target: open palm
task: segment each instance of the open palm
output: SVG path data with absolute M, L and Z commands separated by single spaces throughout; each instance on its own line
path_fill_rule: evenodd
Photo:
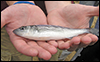
M 29 56 L 37 56 L 46 60 L 50 59 L 51 55 L 51 54 L 55 54 L 57 52 L 56 48 L 52 46 L 45 42 L 39 42 L 41 41 L 34 42 L 36 41 L 27 40 L 18 36 L 13 33 L 13 30 L 18 28 L 22 26 L 31 25 L 38 25 L 36 24 L 40 25 L 38 24 L 42 25 L 46 25 L 47 24 L 46 17 L 42 11 L 38 6 L 26 4 L 22 5 L 19 4 L 10 6 L 9 7 L 2 11 L 1 15 L 2 19 L 1 18 L 2 26 L 0 27 L 3 27 L 3 25 L 7 24 L 6 27 L 7 33 L 9 34 L 10 38 L 11 41 L 17 50 L 22 53 Z M 53 50 L 49 48 L 47 48 L 50 47 L 54 49 L 55 50 Z M 46 46 L 48 45 L 48 46 L 49 47 L 45 47 Z
M 73 4 L 69 5 L 65 7 L 55 9 L 48 13 L 47 20 L 48 18 L 48 23 L 51 25 L 56 25 L 72 28 L 89 28 L 89 21 L 92 16 L 98 15 L 99 17 L 99 8 L 95 7 L 82 5 L 78 4 Z M 84 35 L 79 36 L 75 37 L 74 36 L 71 40 L 65 41 L 61 40 L 57 41 L 58 45 L 59 48 L 62 49 L 67 49 L 71 51 L 72 51 L 79 47 L 83 47 L 89 45 L 91 43 L 95 43 L 98 39 L 95 35 L 91 34 L 86 34 Z

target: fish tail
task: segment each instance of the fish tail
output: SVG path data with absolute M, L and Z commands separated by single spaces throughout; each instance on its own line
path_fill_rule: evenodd
M 94 34 L 98 36 L 99 36 L 99 30 L 95 28 L 88 28 L 90 33 Z

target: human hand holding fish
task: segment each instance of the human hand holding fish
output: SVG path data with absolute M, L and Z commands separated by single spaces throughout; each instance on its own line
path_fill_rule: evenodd
M 71 24 L 71 25 L 68 26 L 68 27 L 71 27 L 71 28 L 61 27 L 61 26 L 54 26 L 54 25 L 31 25 L 31 26 L 23 26 L 15 30 L 13 32 L 18 35 L 32 40 L 43 40 L 43 41 L 48 41 L 48 40 L 60 40 L 59 42 L 61 42 L 61 39 L 65 39 L 65 38 L 72 38 L 72 39 L 71 39 L 72 41 L 70 41 L 71 42 L 73 41 L 74 44 L 74 46 L 77 46 L 77 45 L 75 45 L 76 44 L 78 43 L 78 44 L 83 42 L 86 41 L 85 43 L 87 42 L 87 44 L 84 44 L 84 45 L 82 44 L 81 47 L 89 45 L 89 43 L 93 42 L 91 40 L 93 40 L 89 38 L 87 35 L 89 35 L 89 36 L 94 36 L 94 35 L 91 34 L 84 34 L 84 35 L 80 35 L 80 34 L 83 34 L 83 33 L 89 33 L 91 31 L 90 29 L 85 29 L 85 28 L 88 28 L 88 24 L 89 22 L 85 21 L 85 23 L 84 23 L 84 21 L 78 21 L 78 25 L 75 24 L 73 24 L 73 21 L 72 24 L 71 23 L 67 21 L 67 23 L 66 23 L 68 25 L 68 23 Z M 67 45 L 66 49 L 70 50 L 68 48 L 71 47 L 70 51 L 72 49 L 73 45 Z M 71 29 L 71 28 L 80 28 L 80 29 Z M 83 36 L 83 38 L 79 40 L 79 38 L 78 37 L 82 37 Z M 83 26 L 79 24 L 80 22 L 81 24 L 84 23 Z M 69 42 L 69 40 L 67 42 L 64 43 L 68 43 Z M 64 9 L 66 12 L 69 12 Z M 71 25 L 75 25 L 74 27 L 72 26 Z M 72 40 L 76 38 L 76 40 Z M 84 24 L 87 24 L 87 25 L 84 25 Z M 78 37 L 75 37 L 75 36 L 78 36 Z M 74 48 L 74 51 L 76 48 Z M 82 42 L 79 41 L 81 40 Z M 64 16 L 66 16 L 66 14 Z M 61 23 L 60 25 L 62 25 Z M 82 28 L 84 28 L 83 30 Z M 74 37 L 73 39 L 72 37 Z M 86 38 L 88 39 L 86 40 Z M 80 46 L 78 46 L 79 48 Z M 77 35 L 80 35 L 80 36 Z M 84 36 L 87 36 L 87 37 Z M 68 19 L 70 19 L 68 18 Z M 75 20 L 77 22 L 76 20 Z M 73 6 L 72 6 L 73 7 Z M 68 14 L 68 13 L 67 13 Z M 68 16 L 67 16 L 68 17 Z M 77 18 L 76 18 L 77 19 Z M 63 21 L 63 20 L 62 20 Z M 50 22 L 50 21 L 49 21 Z M 96 36 L 95 36 L 96 37 Z M 97 39 L 97 38 L 96 39 Z M 78 39 L 78 40 L 77 39 Z M 83 40 L 83 41 L 82 40 Z M 51 42 L 51 41 L 50 41 Z
M 61 29 L 64 27 L 73 28 L 89 28 L 89 19 L 92 17 L 90 16 L 99 15 L 99 8 L 95 7 L 80 5 L 73 5 L 65 6 L 65 5 L 62 7 L 57 7 L 56 9 L 52 7 L 50 7 L 54 9 L 49 12 L 47 9 L 48 13 L 48 17 L 47 15 L 48 22 L 50 26 L 47 26 L 47 21 L 45 16 L 41 9 L 37 6 L 33 6 L 28 4 L 22 5 L 24 4 L 20 5 L 22 4 L 16 4 L 18 5 L 14 5 L 7 8 L 1 12 L 1 29 L 6 23 L 6 29 L 10 37 L 10 39 L 13 44 L 18 51 L 26 55 L 33 56 L 37 56 L 46 60 L 50 59 L 52 54 L 55 54 L 57 51 L 55 47 L 59 47 L 57 48 L 62 49 L 74 50 L 78 48 L 79 47 L 83 47 L 89 45 L 91 43 L 95 43 L 98 39 L 95 35 L 91 34 L 86 34 L 74 37 L 71 39 L 66 41 L 60 40 L 57 41 L 57 42 L 53 40 L 53 41 L 42 42 L 38 41 L 37 42 L 30 40 L 28 40 L 24 38 L 17 36 L 13 33 L 13 30 L 18 28 L 22 26 L 28 26 L 28 28 L 31 28 L 27 25 L 35 25 L 36 29 L 39 26 L 44 28 L 43 25 L 45 25 L 45 29 L 46 28 L 51 26 L 53 28 L 54 27 L 63 26 L 58 28 Z M 44 30 L 40 31 L 42 30 L 38 30 L 35 32 L 39 33 L 37 32 L 43 32 Z M 31 26 L 32 29 L 35 26 Z M 56 26 L 52 26 L 53 25 L 58 25 Z M 50 2 L 49 4 L 52 6 Z M 64 32 L 67 30 L 63 30 Z M 19 28 L 22 29 L 23 31 L 23 28 Z M 91 10 L 91 11 L 88 10 L 92 9 Z M 42 26 L 42 27 L 40 26 L 41 24 Z M 60 32 L 59 30 L 58 33 Z M 44 39 L 46 39 L 45 37 Z M 36 16 L 37 15 L 39 16 Z M 87 33 L 87 30 L 86 31 Z M 79 45 L 80 44 L 82 45 Z
M 99 16 L 99 7 L 88 6 L 77 4 L 72 4 L 66 5 L 68 6 L 63 5 L 65 2 L 63 4 L 58 2 L 56 0 L 57 4 L 52 2 L 51 0 L 52 6 L 48 1 L 47 2 L 46 7 L 48 8 L 49 6 L 49 9 L 47 9 L 48 15 L 47 17 L 49 25 L 55 25 L 71 28 L 89 28 L 89 21 L 92 16 Z M 98 38 L 97 36 L 89 33 L 90 34 L 85 34 L 73 37 L 72 39 L 65 41 L 62 40 L 58 41 L 57 40 L 58 46 L 58 48 L 63 49 L 69 49 L 67 50 L 72 51 L 76 50 L 76 49 L 81 47 L 85 47 L 91 44 L 91 43 L 94 44 L 97 42 Z M 49 10 L 50 8 L 53 10 Z M 60 7 L 55 7 L 58 6 Z M 52 5 L 54 5 L 56 6 L 54 6 Z M 72 33 L 71 35 L 73 35 Z M 52 8 L 53 7 L 53 9 Z
M 46 60 L 50 59 L 52 54 L 55 54 L 57 51 L 56 47 L 53 46 L 45 42 L 41 42 L 37 41 L 37 42 L 31 40 L 27 40 L 24 38 L 17 36 L 13 33 L 13 30 L 22 26 L 33 25 L 47 25 L 46 17 L 43 12 L 38 6 L 27 4 L 15 4 L 17 5 L 12 5 L 7 8 L 1 12 L 1 29 L 6 23 L 6 28 L 7 32 L 9 35 L 11 41 L 17 50 L 23 54 L 30 56 L 39 56 L 37 57 L 42 58 Z M 11 2 L 13 2 L 12 0 Z

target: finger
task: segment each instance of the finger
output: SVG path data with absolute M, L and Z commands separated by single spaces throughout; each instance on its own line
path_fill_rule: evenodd
M 80 42 L 80 37 L 76 36 L 78 37 L 74 37 L 69 41 L 71 41 L 70 44 L 73 45 L 78 45 Z
M 52 41 L 47 41 L 48 43 L 56 47 L 58 47 L 58 43 L 56 41 L 50 40 Z
M 18 51 L 26 55 L 30 56 L 37 56 L 46 60 L 50 59 L 51 58 L 51 54 L 47 51 L 42 48 L 43 47 L 38 46 L 36 42 L 32 41 L 27 41 L 27 43 L 20 37 L 14 36 L 13 34 L 13 39 L 11 35 L 10 35 L 12 42 Z M 31 48 L 28 48 L 29 47 Z M 35 55 L 33 55 L 33 54 L 34 54 Z
M 59 50 L 60 49 L 64 49 L 63 45 L 64 43 L 64 41 L 62 40 L 57 40 Z
M 88 10 L 88 14 L 90 17 L 95 16 L 99 16 L 99 7 L 88 7 L 89 11 Z
M 67 50 L 69 51 L 73 51 L 77 49 L 79 44 L 80 44 L 80 38 L 78 37 L 73 37 L 70 41 L 70 45 L 71 45 L 69 49 Z
M 51 54 L 55 54 L 57 51 L 57 49 L 53 46 L 49 44 L 46 42 L 41 41 L 37 41 L 38 45 L 40 46 L 51 53 Z
M 30 56 L 37 56 L 38 52 L 37 50 L 33 48 L 28 45 L 27 44 L 22 38 L 18 37 L 14 38 L 16 37 L 14 35 L 12 39 L 12 37 L 10 38 L 13 44 L 17 50 L 23 54 Z
M 6 9 L 2 11 L 1 14 L 1 28 L 8 23 L 10 23 L 11 20 L 8 20 L 12 18 L 11 17 L 9 14 L 7 9 Z
M 79 48 L 88 46 L 92 41 L 92 40 L 89 36 L 85 35 L 87 36 L 83 36 L 81 39 L 81 42 L 79 46 Z
M 70 42 L 70 40 L 66 41 L 66 42 L 62 44 L 62 48 L 65 49 L 69 49 L 71 45 Z
M 5 19 L 3 14 L 4 14 L 3 10 L 1 13 L 1 28 L 6 24 Z
M 39 58 L 43 58 L 43 59 L 47 60 L 51 58 L 51 53 L 50 53 L 46 50 L 40 46 L 35 42 L 31 41 L 32 42 L 28 42 L 29 45 L 38 50 L 38 56 Z M 46 45 L 46 47 L 47 47 L 47 46 Z
M 91 34 L 87 35 L 92 39 L 92 43 L 91 41 L 90 45 L 94 45 L 98 40 L 98 37 L 95 35 Z

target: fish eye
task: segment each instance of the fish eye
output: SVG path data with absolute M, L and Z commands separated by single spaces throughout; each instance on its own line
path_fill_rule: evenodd
M 19 29 L 23 30 L 26 28 L 22 27 Z

